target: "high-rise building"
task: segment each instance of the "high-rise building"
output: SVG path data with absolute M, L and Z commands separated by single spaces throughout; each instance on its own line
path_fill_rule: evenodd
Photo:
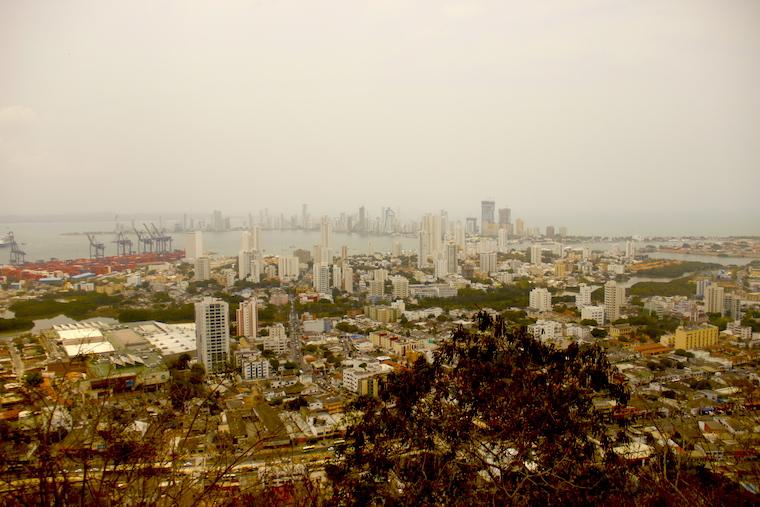
M 477 229 L 477 218 L 475 217 L 467 217 L 466 219 L 465 226 L 465 230 L 466 234 L 473 235 L 477 234 L 478 230 Z
M 497 267 L 497 253 L 493 251 L 491 252 L 482 253 L 479 255 L 480 259 L 480 271 L 486 274 L 491 273 L 496 271 Z
M 380 280 L 373 279 L 369 281 L 369 297 L 382 297 L 384 294 L 384 283 Z
M 702 298 L 704 297 L 706 288 L 710 285 L 711 285 L 711 280 L 707 279 L 701 279 L 696 282 L 696 297 L 698 298 Z
M 529 298 L 529 307 L 541 312 L 547 311 L 551 311 L 552 307 L 551 302 L 551 294 L 546 288 L 535 288 L 530 291 Z
M 359 207 L 359 215 L 357 227 L 359 232 L 365 232 L 367 228 L 367 220 L 366 211 L 364 206 Z
M 226 223 L 223 216 L 221 210 L 214 210 L 212 217 L 212 227 L 214 231 L 219 232 L 226 230 Z
M 732 293 L 726 293 L 724 296 L 724 313 L 728 314 L 733 320 L 737 321 L 741 319 L 741 298 L 738 294 Z
M 579 293 L 576 297 L 576 307 L 581 308 L 588 306 L 592 304 L 592 297 L 593 287 L 585 284 L 580 284 L 579 289 Z
M 724 314 L 724 288 L 717 285 L 710 285 L 705 288 L 704 297 L 704 305 L 705 313 L 718 313 L 722 315 Z
M 280 256 L 278 259 L 278 275 L 281 281 L 286 282 L 297 280 L 300 273 L 298 257 L 292 256 Z
M 341 247 L 341 259 L 344 261 L 348 259 L 348 246 L 344 245 L 342 246 Z
M 332 224 L 328 216 L 323 216 L 321 220 L 320 227 L 321 241 L 320 246 L 328 249 L 332 249 Z M 324 261 L 327 262 L 327 260 Z
M 456 274 L 458 266 L 458 258 L 457 245 L 453 243 L 448 243 L 445 250 L 446 254 L 447 272 L 451 274 Z
M 314 264 L 313 269 L 313 287 L 315 291 L 321 294 L 330 294 L 330 271 L 327 263 L 321 263 L 319 264 Z
M 457 221 L 454 226 L 454 242 L 459 250 L 463 252 L 466 250 L 466 241 L 465 230 L 460 221 Z
M 251 261 L 250 266 L 250 281 L 253 283 L 260 283 L 263 269 L 262 260 L 258 258 L 256 258 L 254 253 L 254 257 Z
M 507 246 L 508 234 L 508 228 L 499 228 L 498 233 L 497 242 L 499 251 L 503 252 L 506 251 Z
M 205 256 L 200 256 L 195 259 L 195 263 L 194 278 L 195 281 L 205 281 L 210 279 L 211 270 L 210 267 L 210 259 Z
M 550 225 L 546 227 L 546 237 L 552 239 L 555 237 L 555 230 L 554 226 Z
M 417 267 L 421 269 L 427 267 L 428 263 L 429 249 L 428 243 L 429 239 L 428 235 L 422 229 L 418 233 L 418 254 Z
M 402 255 L 402 249 L 400 240 L 396 239 L 394 239 L 392 245 L 392 252 L 391 252 L 393 257 L 398 257 Z
M 559 229 L 559 236 L 564 237 L 562 238 L 567 237 L 568 233 L 567 232 L 567 227 L 565 226 L 561 226 Z
M 213 298 L 205 298 L 200 302 L 195 303 L 196 344 L 197 350 L 197 357 L 209 373 L 220 373 L 225 371 L 228 362 L 230 350 L 229 341 L 229 305 L 224 301 Z
M 342 290 L 342 282 L 343 282 L 341 265 L 335 264 L 332 267 L 332 281 L 331 288 Z
M 487 230 L 489 224 L 495 224 L 495 201 L 481 201 L 481 233 Z
M 636 243 L 633 241 L 626 241 L 625 246 L 625 257 L 631 259 L 635 258 L 636 252 Z
M 530 248 L 530 264 L 542 264 L 542 249 L 540 245 L 532 245 Z
M 392 287 L 392 293 L 393 299 L 404 299 L 409 297 L 409 280 L 405 277 L 398 275 L 391 277 Z
M 511 221 L 511 208 L 501 208 L 498 210 L 499 218 L 499 229 L 507 229 Z
M 343 290 L 348 293 L 353 293 L 353 270 L 351 266 L 344 265 L 343 270 L 342 268 L 343 274 Z
M 202 231 L 193 231 L 185 234 L 185 260 L 192 261 L 203 255 L 203 250 Z
M 621 309 L 625 301 L 625 287 L 618 287 L 616 282 L 613 280 L 609 280 L 604 287 L 604 297 L 605 315 L 609 322 L 613 322 L 620 319 Z
M 582 307 L 581 312 L 581 320 L 593 320 L 600 326 L 604 324 L 605 320 L 605 310 L 604 306 L 588 305 Z
M 250 337 L 255 338 L 257 335 L 258 316 L 257 311 L 257 300 L 255 296 L 253 296 L 246 301 L 241 302 L 236 312 L 237 330 L 237 336 Z
M 301 226 L 304 230 L 309 229 L 310 223 L 307 204 L 302 204 L 301 222 Z
M 515 222 L 515 235 L 519 237 L 521 237 L 525 235 L 525 226 L 524 222 L 522 218 L 517 218 Z
M 251 263 L 253 259 L 253 252 L 250 250 L 244 250 L 239 252 L 238 257 L 238 277 L 240 280 L 244 280 L 250 277 L 251 271 Z

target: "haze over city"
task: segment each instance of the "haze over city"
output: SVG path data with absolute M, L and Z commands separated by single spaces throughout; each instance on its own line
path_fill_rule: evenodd
M 0 8 L 0 175 L 4 187 L 0 215 L 157 212 L 204 213 L 220 208 L 233 215 L 264 209 L 293 215 L 304 202 L 316 213 L 354 212 L 361 204 L 374 211 L 390 205 L 408 219 L 441 208 L 458 217 L 477 214 L 480 199 L 493 199 L 534 225 L 561 224 L 581 234 L 757 234 L 760 214 L 756 193 L 760 185 L 760 29 L 760 4 L 753 1 L 610 2 L 606 1 L 522 2 L 406 2 L 390 1 L 280 2 L 174 2 L 3 2 Z

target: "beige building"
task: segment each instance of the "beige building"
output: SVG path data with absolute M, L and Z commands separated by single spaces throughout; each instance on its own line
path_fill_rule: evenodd
M 661 344 L 678 349 L 684 349 L 684 350 L 705 348 L 717 344 L 719 332 L 718 327 L 709 324 L 684 327 L 680 325 L 672 335 L 664 335 L 661 339 Z

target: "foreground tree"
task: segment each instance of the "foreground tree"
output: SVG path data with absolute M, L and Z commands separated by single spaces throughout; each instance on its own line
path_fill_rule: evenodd
M 738 501 L 742 498 L 738 489 L 713 476 L 706 487 L 690 488 L 706 478 L 678 464 L 668 454 L 653 466 L 634 466 L 614 452 L 618 431 L 607 424 L 593 405 L 594 397 L 607 398 L 626 404 L 629 395 L 624 384 L 615 382 L 612 369 L 601 347 L 572 345 L 564 351 L 544 344 L 527 335 L 524 330 L 510 328 L 504 319 L 477 313 L 472 331 L 461 327 L 439 349 L 432 364 L 420 359 L 412 369 L 388 376 L 379 399 L 362 398 L 354 405 L 358 415 L 347 435 L 348 446 L 327 470 L 334 487 L 330 502 L 339 505 L 358 505 L 589 504 L 648 504 L 656 502 L 710 504 L 730 490 Z

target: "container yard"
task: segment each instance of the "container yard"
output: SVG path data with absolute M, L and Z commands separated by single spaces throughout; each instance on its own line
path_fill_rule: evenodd
M 54 276 L 76 277 L 80 275 L 89 273 L 99 275 L 134 270 L 142 266 L 161 262 L 176 261 L 184 257 L 184 250 L 174 250 L 170 252 L 159 253 L 151 252 L 135 254 L 94 258 L 84 258 L 68 260 L 52 260 L 41 262 L 27 262 L 22 265 L 6 265 L 0 266 L 0 275 L 5 276 L 11 281 L 26 280 L 37 280 Z

